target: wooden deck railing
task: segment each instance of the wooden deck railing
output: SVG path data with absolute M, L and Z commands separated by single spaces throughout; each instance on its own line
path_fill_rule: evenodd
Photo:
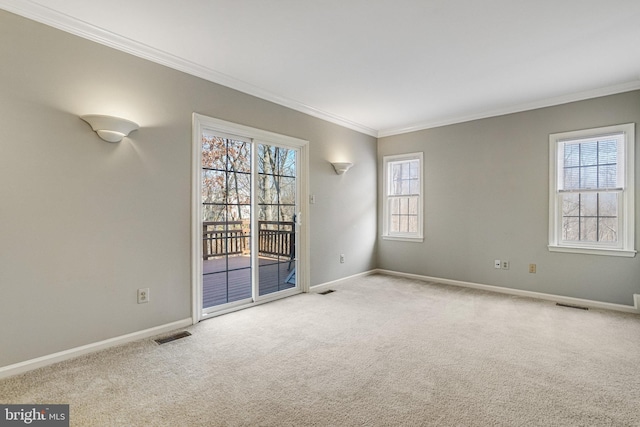
M 251 245 L 250 240 L 250 227 L 248 221 L 232 221 L 230 222 L 203 222 L 203 259 L 205 260 L 226 255 L 236 255 L 249 254 Z M 292 258 L 295 253 L 295 224 L 291 222 L 267 221 L 258 221 L 258 250 L 260 255 L 264 256 Z

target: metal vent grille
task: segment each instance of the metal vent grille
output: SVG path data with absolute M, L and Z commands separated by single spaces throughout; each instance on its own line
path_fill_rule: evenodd
M 325 295 L 335 292 L 335 290 L 330 289 L 322 292 L 319 292 L 320 295 Z
M 177 333 L 173 335 L 155 340 L 155 342 L 161 345 L 162 344 L 166 344 L 166 343 L 174 341 L 178 339 L 184 338 L 191 335 L 188 331 L 184 331 L 183 332 Z
M 560 303 L 556 303 L 557 306 L 566 307 L 571 308 L 584 310 L 588 310 L 588 307 L 579 306 L 575 305 Z

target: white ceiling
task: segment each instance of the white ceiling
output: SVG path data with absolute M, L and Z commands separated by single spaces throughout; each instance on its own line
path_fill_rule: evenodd
M 0 8 L 154 61 L 377 137 L 636 89 L 640 89 L 640 0 L 303 0 L 0 0 Z

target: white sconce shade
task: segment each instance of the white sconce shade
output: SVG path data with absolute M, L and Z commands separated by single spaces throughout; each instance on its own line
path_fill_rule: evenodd
M 345 162 L 336 162 L 332 164 L 335 170 L 336 174 L 341 175 L 343 174 L 350 169 L 353 165 L 353 163 Z
M 119 142 L 132 131 L 139 129 L 139 125 L 137 123 L 124 119 L 116 117 L 103 115 L 85 115 L 80 117 L 83 120 L 90 124 L 93 130 L 97 133 L 99 137 L 108 142 Z

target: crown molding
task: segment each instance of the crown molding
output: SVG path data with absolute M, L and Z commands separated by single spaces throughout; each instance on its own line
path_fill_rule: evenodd
M 380 138 L 402 134 L 465 122 L 515 113 L 559 105 L 578 101 L 627 92 L 640 89 L 640 79 L 612 86 L 553 97 L 522 104 L 462 116 L 452 117 L 434 121 L 427 121 L 406 127 L 385 129 L 378 132 L 378 138 Z
M 378 131 L 373 129 L 339 116 L 305 104 L 301 102 L 274 94 L 261 88 L 164 51 L 122 36 L 28 0 L 0 0 L 0 8 L 15 14 L 83 38 L 150 61 L 209 81 L 238 91 L 350 129 L 371 136 L 377 137 Z
M 326 121 L 373 137 L 381 138 L 449 125 L 547 107 L 640 89 L 640 79 L 612 86 L 569 94 L 467 115 L 456 116 L 435 120 L 430 120 L 407 126 L 377 130 L 295 100 L 280 96 L 246 82 L 172 54 L 119 35 L 29 0 L 0 0 L 0 8 L 10 12 L 66 32 L 138 57 L 209 81 Z

